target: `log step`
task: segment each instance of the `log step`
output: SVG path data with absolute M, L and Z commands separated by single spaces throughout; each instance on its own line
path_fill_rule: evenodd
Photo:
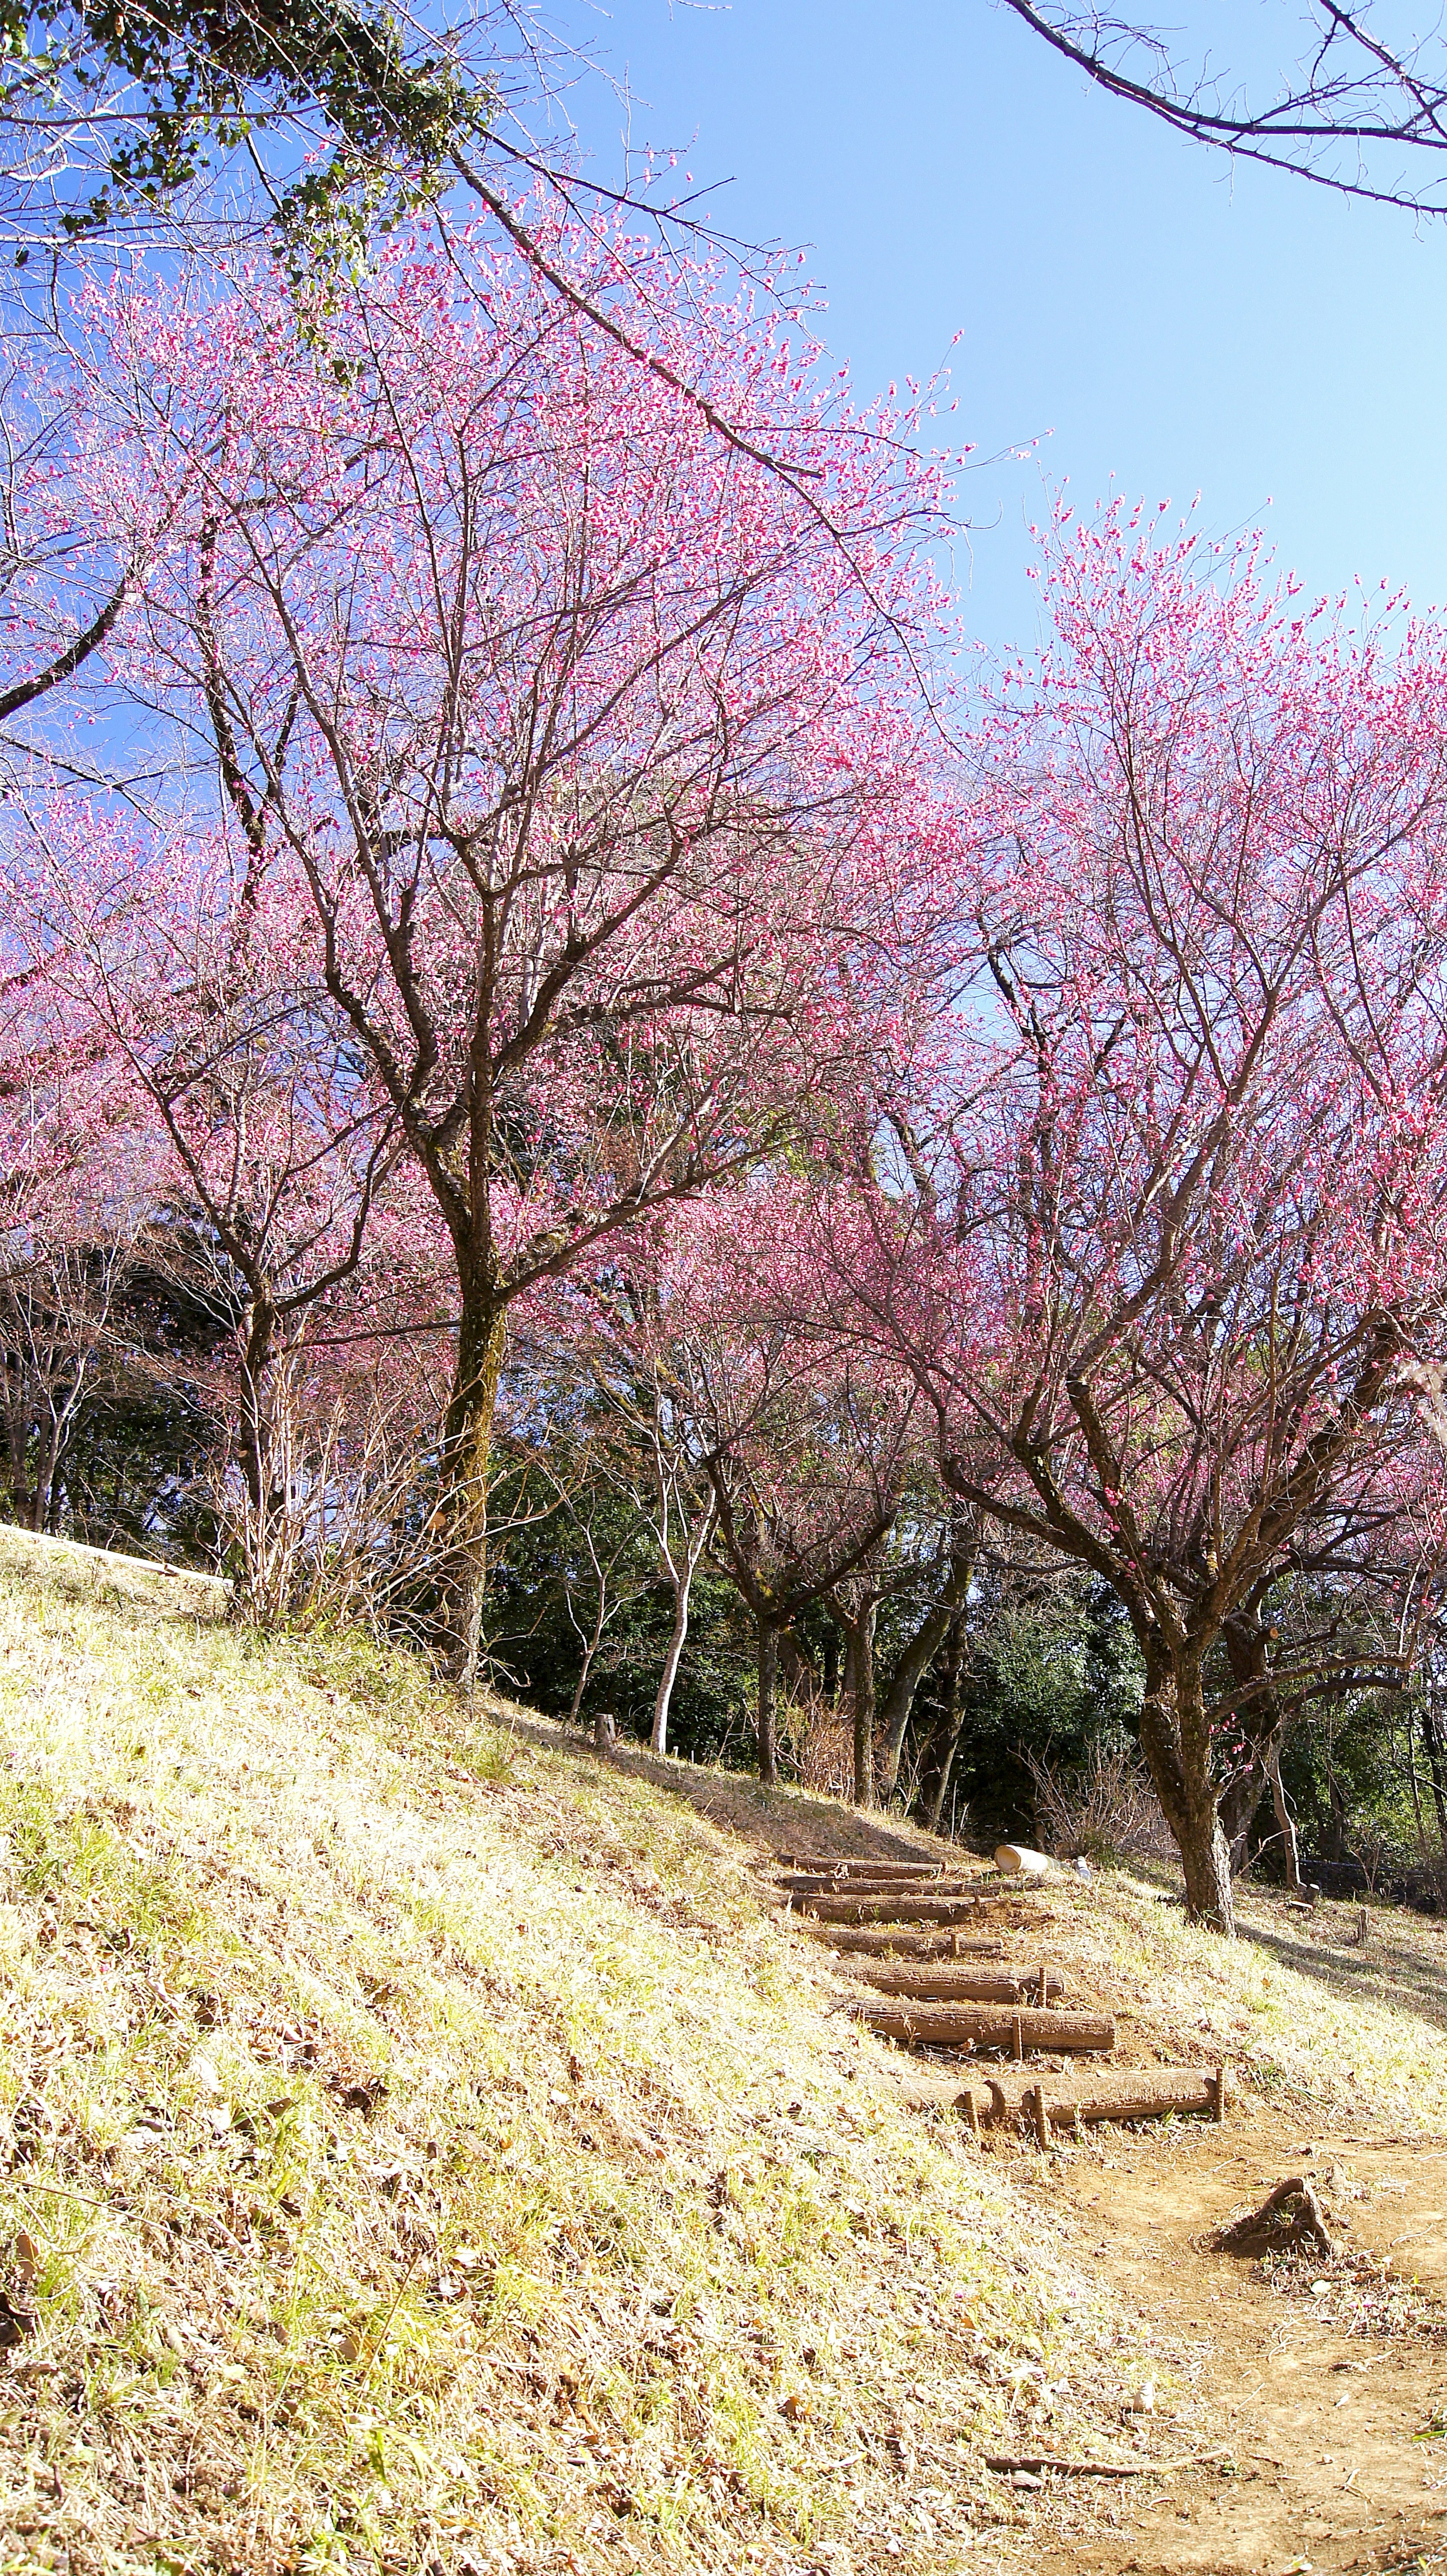
M 904 1900 L 920 1896 L 974 1896 L 977 1881 L 972 1878 L 944 1878 L 937 1872 L 934 1878 L 876 1878 L 872 1870 L 851 1870 L 847 1878 L 818 1878 L 813 1874 L 790 1870 L 774 1882 L 781 1896 L 792 1896 L 797 1905 L 802 1896 L 904 1896 Z
M 862 1997 L 845 2008 L 877 2034 L 909 2045 L 1071 2053 L 1106 2053 L 1115 2045 L 1116 2025 L 1113 2017 L 1046 2009 L 916 2003 L 902 1999 Z
M 911 1961 L 960 1958 L 1003 1958 L 1004 1942 L 998 1937 L 942 1928 L 912 1928 L 889 1926 L 845 1927 L 824 1923 L 801 1913 L 793 1917 L 795 1927 L 821 1944 L 850 1957 L 885 1957 Z
M 1023 2119 L 1035 2126 L 1038 2137 L 1041 2096 L 1047 2131 L 1070 2130 L 1077 2124 L 1164 2116 L 1171 2112 L 1202 2114 L 1220 2120 L 1232 2095 L 1227 2068 L 1194 2067 L 1107 2070 L 1035 2075 L 1024 2073 L 972 2071 L 968 2079 L 912 2073 L 900 2083 L 901 2098 L 912 2107 L 958 2110 L 981 2126 L 1015 2126 Z
M 860 1879 L 820 1882 L 814 1880 L 785 1879 L 777 1883 L 778 1898 L 790 1900 L 795 1909 L 815 1911 L 820 1903 L 830 1900 L 878 1904 L 888 1911 L 924 1902 L 959 1904 L 972 1903 L 978 1891 L 971 1883 L 962 1880 L 901 1884 Z
M 1061 1973 L 1048 1969 L 1012 1968 L 990 1973 L 977 1966 L 943 1961 L 933 1965 L 898 1965 L 866 1959 L 840 1963 L 844 1972 L 874 1991 L 919 2002 L 974 2001 L 1007 2005 L 1032 2004 L 1042 2007 L 1059 1999 L 1064 1991 Z
M 776 1856 L 776 1866 L 780 1869 L 815 1875 L 832 1876 L 863 1872 L 893 1880 L 937 1876 L 943 1872 L 943 1862 L 923 1858 L 912 1860 L 887 1860 L 781 1853 Z
M 798 1909 L 821 1921 L 854 1924 L 894 1922 L 964 1925 L 989 1908 L 1003 1904 L 1029 1907 L 1033 1896 L 1018 1887 L 989 1895 L 929 1896 L 909 1894 L 877 1896 L 807 1895 L 796 1900 Z

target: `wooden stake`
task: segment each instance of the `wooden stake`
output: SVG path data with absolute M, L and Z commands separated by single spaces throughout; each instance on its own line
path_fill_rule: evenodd
M 1022 2017 L 1017 2013 L 1013 2020 L 1013 2055 L 1016 2062 L 1023 2062 L 1024 2053 L 1022 2031 Z
M 1043 2010 L 1049 2000 L 1048 1989 L 1048 1968 L 1046 1963 L 1042 1961 L 1038 1973 L 1038 2005 Z
M 1214 2086 L 1214 2120 L 1217 2125 L 1224 2125 L 1226 2113 L 1227 2079 L 1227 2067 L 1223 2064 L 1215 2069 Z

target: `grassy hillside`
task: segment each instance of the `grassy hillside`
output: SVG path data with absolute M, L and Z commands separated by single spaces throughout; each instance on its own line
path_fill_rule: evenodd
M 769 1918 L 748 1874 L 749 1843 L 661 1789 L 564 1745 L 469 1721 L 411 1665 L 353 1647 L 277 1646 L 38 1589 L 0 1575 L 0 1962 L 4 1978 L 0 2129 L 0 2342 L 5 2342 L 0 2568 L 311 2570 L 945 2568 L 978 2563 L 968 2542 L 1019 2511 L 981 2461 L 1002 2422 L 1102 2418 L 1133 2366 L 1108 2296 L 1073 2273 L 1043 2215 L 956 2131 L 897 2109 L 882 2052 L 826 2010 L 825 1964 Z

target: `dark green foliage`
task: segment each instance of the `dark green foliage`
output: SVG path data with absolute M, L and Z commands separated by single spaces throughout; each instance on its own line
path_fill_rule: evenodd
M 985 1842 L 1035 1833 L 1036 1794 L 1031 1758 L 1065 1773 L 1083 1770 L 1096 1750 L 1107 1753 L 1134 1742 L 1140 1701 L 1140 1667 L 1130 1627 L 1100 1586 L 1055 1582 L 1022 1602 L 992 1569 L 985 1568 L 971 1604 L 962 1682 L 962 1727 L 942 1823 L 947 1827 L 953 1811 L 960 1831 Z M 922 1693 L 913 1733 L 921 1748 L 938 1717 L 942 1665 L 935 1666 Z
M 1442 1843 L 1434 1811 L 1429 1761 L 1422 1737 L 1419 1696 L 1368 1691 L 1347 1695 L 1292 1733 L 1282 1759 L 1282 1777 L 1305 1859 L 1318 1858 L 1339 1866 L 1356 1863 L 1367 1884 L 1393 1877 L 1436 1857 Z M 1274 1820 L 1269 1804 L 1257 1819 L 1257 1839 L 1263 1873 L 1271 1877 L 1279 1867 Z M 1414 1812 L 1410 1765 L 1415 1759 L 1425 1835 L 1425 1853 Z
M 490 1574 L 488 1636 L 492 1671 L 499 1686 L 525 1696 L 553 1715 L 565 1716 L 572 1706 L 586 1634 L 596 1613 L 596 1578 L 578 1529 L 560 1508 L 541 1522 L 513 1533 L 498 1547 Z M 694 1580 L 687 1648 L 674 1690 L 669 1726 L 669 1749 L 684 1760 L 753 1763 L 753 1630 L 730 1580 L 705 1562 Z M 612 1577 L 623 1603 L 604 1631 L 579 1712 L 580 1724 L 590 1725 L 599 1706 L 608 1709 L 620 1738 L 647 1739 L 671 1626 L 673 1599 L 659 1576 L 652 1534 L 634 1518 L 634 1535 Z M 619 1495 L 593 1504 L 594 1538 L 602 1557 L 628 1535 L 628 1498 Z
M 0 1367 L 4 1372 L 7 1438 L 0 1446 L 0 1517 L 93 1544 L 214 1563 L 219 1542 L 212 1484 L 220 1444 L 214 1366 L 230 1335 L 232 1320 L 198 1284 L 210 1271 L 189 1222 L 163 1212 L 138 1246 L 119 1254 L 113 1245 L 77 1249 L 61 1269 L 17 1271 L 0 1282 Z M 65 1426 L 57 1448 L 50 1426 L 59 1418 Z

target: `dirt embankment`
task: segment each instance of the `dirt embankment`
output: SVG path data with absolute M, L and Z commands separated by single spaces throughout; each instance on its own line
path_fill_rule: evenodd
M 899 2056 L 845 2018 L 828 1957 L 771 1908 L 767 1867 L 786 1849 L 917 1856 L 925 1839 L 801 1797 L 630 1753 L 606 1762 L 519 1711 L 468 1723 L 414 1668 L 352 1647 L 273 1646 L 58 1592 L 0 1575 L 0 2576 L 36 2569 L 472 2576 L 483 2570 L 763 2570 L 763 2576 L 953 2576 L 972 2568 L 1357 2570 L 1447 2566 L 1447 1976 L 1437 1927 L 1380 1912 L 1358 1944 L 1353 1911 L 1300 1920 L 1258 1903 L 1235 1946 L 1194 1934 L 1158 1891 L 1120 1881 L 1061 1887 L 1003 1945 L 1047 1960 L 1073 2002 L 1112 2009 L 1125 2064 L 1232 2062 L 1240 2091 L 1226 2128 L 1105 2129 L 1038 2147 L 902 2107 Z M 1309 2165 L 1337 2241 L 1330 2257 L 1226 2256 L 1207 2241 L 1220 2222 Z M 1050 2460 L 1142 2475 L 1057 2473 Z

